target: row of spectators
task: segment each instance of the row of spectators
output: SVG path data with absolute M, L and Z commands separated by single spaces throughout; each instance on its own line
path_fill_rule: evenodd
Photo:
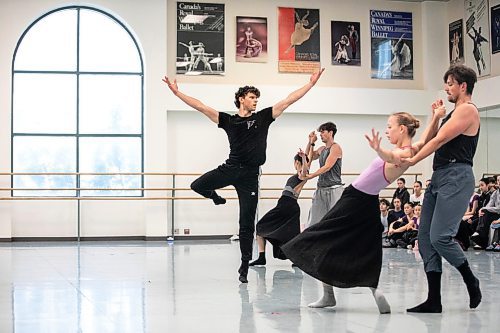
M 500 219 L 500 174 L 493 177 L 482 178 L 479 183 L 479 189 L 478 193 L 473 193 L 469 202 L 468 208 L 464 216 L 460 222 L 460 227 L 456 239 L 465 251 L 473 244 L 474 249 L 500 252 L 500 241 L 499 237 Z
M 460 226 L 455 239 L 465 251 L 473 244 L 474 249 L 500 252 L 500 175 L 492 177 L 485 177 L 480 180 L 478 193 L 473 193 L 466 212 L 460 222 Z M 416 248 L 418 244 L 417 240 L 420 214 L 424 200 L 424 193 L 421 181 L 416 181 L 413 186 L 414 192 L 410 195 L 405 185 L 405 179 L 400 177 L 397 181 L 398 187 L 393 196 L 391 203 L 385 199 L 380 199 L 380 213 L 381 221 L 384 227 L 384 247 Z M 431 181 L 427 180 L 426 188 Z
M 418 230 L 420 216 L 424 195 L 423 187 L 421 181 L 416 181 L 413 185 L 413 194 L 410 194 L 406 186 L 406 182 L 404 178 L 399 178 L 397 181 L 397 188 L 394 193 L 391 202 L 385 199 L 380 200 L 381 221 L 384 227 L 384 247 L 391 247 L 414 248 L 417 242 Z

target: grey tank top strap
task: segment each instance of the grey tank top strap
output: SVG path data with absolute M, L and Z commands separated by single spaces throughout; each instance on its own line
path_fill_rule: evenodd
M 338 158 L 336 162 L 330 170 L 320 175 L 318 178 L 317 187 L 328 187 L 342 185 L 341 172 L 342 163 L 342 159 Z M 323 149 L 319 157 L 319 162 L 321 167 L 325 165 L 327 159 L 330 153 L 330 148 Z
M 291 197 L 296 199 L 298 198 L 298 194 L 294 191 L 294 188 L 302 182 L 299 178 L 297 174 L 295 174 L 288 179 L 286 184 L 282 193 L 283 196 L 286 196 Z

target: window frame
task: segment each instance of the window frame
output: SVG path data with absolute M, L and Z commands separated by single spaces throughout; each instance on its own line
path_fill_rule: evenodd
M 135 37 L 124 23 L 111 14 L 103 10 L 90 6 L 73 5 L 60 7 L 45 13 L 32 22 L 25 30 L 17 42 L 12 58 L 11 77 L 11 173 L 14 173 L 14 138 L 17 136 L 28 136 L 37 137 L 41 136 L 60 137 L 74 137 L 76 142 L 76 156 L 74 156 L 76 163 L 76 173 L 80 173 L 80 138 L 87 137 L 97 138 L 102 137 L 123 137 L 140 138 L 140 146 L 141 150 L 140 157 L 140 172 L 144 174 L 144 64 L 142 52 Z M 70 133 L 21 133 L 14 132 L 14 91 L 16 74 L 45 74 L 76 75 L 76 132 L 72 134 Z M 141 84 L 140 99 L 141 125 L 139 134 L 107 134 L 103 133 L 85 134 L 81 134 L 79 126 L 80 112 L 80 75 L 139 75 Z M 72 71 L 46 70 L 15 70 L 15 61 L 18 50 L 26 35 L 36 24 L 50 15 L 63 10 L 76 10 L 77 19 L 76 20 L 77 27 L 76 32 L 76 70 Z M 101 71 L 80 71 L 80 14 L 82 10 L 90 10 L 104 15 L 119 25 L 130 37 L 133 42 L 137 52 L 140 63 L 140 72 L 121 72 L 113 71 L 109 72 Z M 144 190 L 140 190 L 140 195 L 121 195 L 117 197 L 144 197 Z M 80 175 L 75 175 L 76 179 L 76 188 L 80 188 Z M 76 190 L 75 195 L 68 195 L 68 197 L 81 197 L 80 190 Z M 141 187 L 144 188 L 144 175 L 141 173 Z M 11 175 L 11 187 L 13 187 L 14 181 L 14 175 Z M 56 198 L 61 196 L 55 195 L 42 195 Z M 15 198 L 14 190 L 11 190 L 11 196 Z

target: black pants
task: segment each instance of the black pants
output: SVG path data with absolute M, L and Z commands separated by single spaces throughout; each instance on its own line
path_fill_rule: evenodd
M 456 240 L 460 241 L 463 245 L 464 249 L 468 249 L 470 246 L 470 237 L 473 233 L 475 229 L 473 222 L 472 224 L 470 223 L 466 220 L 462 220 L 461 219 L 459 228 L 457 233 L 455 237 Z M 477 224 L 477 219 L 476 221 L 476 226 Z
M 215 190 L 231 185 L 235 187 L 238 196 L 240 209 L 239 216 L 239 239 L 241 255 L 241 260 L 246 261 L 251 260 L 255 227 L 255 219 L 258 197 L 259 167 L 253 167 L 238 165 L 222 164 L 217 168 L 202 175 L 191 184 L 191 189 L 203 196 L 207 198 L 211 198 L 216 195 Z

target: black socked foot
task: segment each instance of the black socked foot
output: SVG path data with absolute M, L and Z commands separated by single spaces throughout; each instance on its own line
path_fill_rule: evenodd
M 249 263 L 249 266 L 262 265 L 266 265 L 266 259 L 264 258 L 259 257 L 259 258 L 254 261 Z
M 224 204 L 226 203 L 226 199 L 218 195 L 217 195 L 212 198 L 212 199 L 215 205 L 219 205 Z
M 472 285 L 467 287 L 469 294 L 470 298 L 470 302 L 469 306 L 471 309 L 475 309 L 480 303 L 482 299 L 482 295 L 480 290 L 479 281 L 476 277 L 475 279 L 475 283 Z
M 239 277 L 239 281 L 242 283 L 248 283 L 247 277 L 249 265 L 248 261 L 242 261 L 240 268 L 238 269 Z
M 442 305 L 440 304 L 433 304 L 432 302 L 426 301 L 425 302 L 419 305 L 412 308 L 410 308 L 406 310 L 407 312 L 416 313 L 441 313 L 442 311 Z

